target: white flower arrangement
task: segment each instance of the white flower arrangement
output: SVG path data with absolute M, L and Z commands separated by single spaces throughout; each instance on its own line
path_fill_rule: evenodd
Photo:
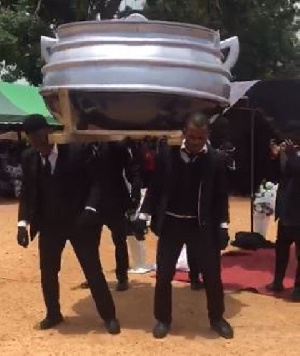
M 274 214 L 275 208 L 276 195 L 277 191 L 278 185 L 271 182 L 265 182 L 260 185 L 258 192 L 255 195 L 255 199 L 253 204 L 254 206 L 254 212 L 257 214 L 263 214 L 267 216 L 270 216 Z

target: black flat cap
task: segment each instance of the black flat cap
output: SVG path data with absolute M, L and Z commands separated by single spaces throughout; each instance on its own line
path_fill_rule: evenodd
M 31 134 L 36 132 L 42 129 L 46 128 L 50 127 L 49 126 L 46 120 L 43 115 L 37 114 L 33 114 L 28 116 L 26 116 L 28 117 L 24 120 L 23 125 L 24 132 L 27 134 Z

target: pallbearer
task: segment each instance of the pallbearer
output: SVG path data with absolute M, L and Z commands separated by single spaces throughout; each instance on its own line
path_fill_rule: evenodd
M 228 240 L 227 226 L 228 218 L 228 196 L 226 180 L 226 168 L 223 156 L 208 145 L 208 121 L 204 115 L 196 113 L 191 115 L 184 130 L 184 138 L 181 147 L 167 148 L 161 151 L 157 159 L 153 181 L 147 192 L 141 213 L 148 214 L 152 217 L 151 223 L 153 232 L 159 237 L 157 251 L 157 277 L 155 289 L 155 308 L 154 312 L 157 322 L 153 330 L 154 338 L 164 338 L 170 330 L 172 319 L 172 289 L 171 284 L 175 271 L 176 263 L 184 243 L 198 255 L 204 282 L 207 298 L 208 314 L 211 327 L 223 338 L 233 338 L 233 330 L 227 321 L 223 318 L 224 308 L 224 302 L 223 287 L 221 279 L 220 250 L 224 248 Z
M 98 247 L 99 220 L 97 216 L 95 198 L 97 194 L 98 185 L 94 184 L 92 168 L 93 164 L 92 156 L 79 145 L 74 144 L 66 145 L 52 145 L 48 143 L 49 128 L 45 119 L 39 115 L 32 115 L 24 121 L 24 130 L 33 147 L 23 153 L 23 181 L 19 209 L 19 218 L 17 239 L 18 244 L 26 248 L 31 240 L 39 233 L 39 249 L 42 291 L 46 308 L 46 315 L 40 324 L 40 329 L 50 329 L 63 321 L 59 300 L 59 285 L 58 276 L 61 264 L 61 256 L 67 240 L 69 240 L 90 286 L 91 292 L 100 316 L 104 321 L 107 331 L 112 334 L 120 333 L 120 326 L 116 316 L 114 303 L 102 270 L 99 258 Z

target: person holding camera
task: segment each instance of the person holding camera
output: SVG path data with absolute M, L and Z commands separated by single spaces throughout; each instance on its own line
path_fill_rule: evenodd
M 297 264 L 294 287 L 292 294 L 292 300 L 296 302 L 300 301 L 300 212 L 300 147 L 296 140 L 287 139 L 279 144 L 272 140 L 270 145 L 271 153 L 274 162 L 280 167 L 281 173 L 276 199 L 275 218 L 278 222 L 277 238 L 276 243 L 276 256 L 274 278 L 272 282 L 265 287 L 270 291 L 275 292 L 280 292 L 284 290 L 284 285 L 283 283 L 287 268 L 290 256 L 290 248 L 292 244 L 295 244 Z

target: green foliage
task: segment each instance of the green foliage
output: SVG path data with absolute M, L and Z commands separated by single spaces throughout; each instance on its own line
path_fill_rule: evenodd
M 102 19 L 108 19 L 112 18 L 120 6 L 121 0 L 4 0 L 0 0 L 0 74 L 5 64 L 6 73 L 2 75 L 1 80 L 14 81 L 20 78 L 24 77 L 32 84 L 37 85 L 41 83 L 42 78 L 41 74 L 40 41 L 41 35 L 48 36 L 54 36 L 53 30 L 60 24 L 69 22 L 95 19 L 97 13 L 100 13 Z
M 299 77 L 300 73 L 299 40 L 296 35 L 300 28 L 296 20 L 297 10 L 295 6 L 296 1 L 284 0 L 226 0 L 222 9 L 222 17 L 220 23 L 221 34 L 226 37 L 235 34 L 239 36 L 241 47 L 240 57 L 236 67 L 234 73 L 239 80 L 244 80 L 285 77 Z
M 199 24 L 220 30 L 221 37 L 226 38 L 235 34 L 239 37 L 241 48 L 239 60 L 233 71 L 236 80 L 246 80 L 287 77 L 292 78 L 300 76 L 300 48 L 297 36 L 300 26 L 296 19 L 299 12 L 296 7 L 297 0 L 196 0 L 184 1 L 178 0 L 148 0 L 144 13 L 151 18 Z
M 2 79 L 9 81 L 14 81 L 24 76 L 33 84 L 39 84 L 41 80 L 40 38 L 41 35 L 52 35 L 49 25 L 48 25 L 36 16 L 28 12 L 25 6 L 21 8 L 22 1 L 13 3 L 12 0 L 7 8 L 1 7 L 0 20 L 0 62 L 1 60 L 0 71 L 5 66 L 8 71 Z

